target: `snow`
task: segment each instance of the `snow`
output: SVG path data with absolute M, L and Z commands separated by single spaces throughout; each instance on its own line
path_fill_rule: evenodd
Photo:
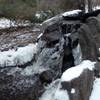
M 70 81 L 75 78 L 79 77 L 84 70 L 85 69 L 89 68 L 87 69 L 92 70 L 93 70 L 95 62 L 92 62 L 88 60 L 83 61 L 80 65 L 78 65 L 69 69 L 64 72 L 61 78 L 61 81 Z M 72 74 L 73 73 L 75 74 Z
M 7 28 L 10 27 L 11 22 L 9 22 L 11 21 L 5 18 L 1 18 L 0 21 L 0 29 L 2 28 L 6 28 L 5 27 Z
M 18 50 L 14 50 L 14 49 L 7 51 L 6 51 L 1 52 L 0 50 L 0 67 L 10 66 L 14 66 L 21 65 L 30 61 L 33 59 L 35 53 L 36 55 L 37 51 L 37 44 L 30 44 L 24 47 L 19 47 Z
M 100 100 L 100 78 L 98 78 L 94 81 L 93 90 L 89 100 Z
M 26 22 L 16 24 L 16 22 L 6 18 L 0 18 L 0 29 L 2 29 L 12 27 L 22 26 L 26 26 L 30 24 L 29 21 L 24 21 Z
M 41 16 L 41 14 L 37 13 L 34 15 L 39 19 Z
M 83 11 L 81 10 L 78 9 L 78 10 L 69 11 L 62 14 L 64 16 L 74 15 L 79 13 Z
M 100 6 L 97 6 L 92 9 L 94 10 L 100 10 Z
M 73 87 L 71 90 L 72 95 L 73 94 L 75 93 L 75 89 Z
M 39 74 L 47 70 L 49 69 L 47 69 L 42 66 L 39 66 L 41 65 L 37 62 L 38 63 L 33 63 L 33 65 L 29 66 L 26 67 L 26 69 L 25 67 L 21 73 L 21 75 L 25 76 L 29 76 L 35 74 L 39 73 L 37 74 Z

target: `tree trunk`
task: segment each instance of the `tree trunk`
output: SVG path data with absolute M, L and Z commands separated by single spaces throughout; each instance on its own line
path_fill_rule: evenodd
M 92 12 L 92 0 L 88 0 L 88 12 Z

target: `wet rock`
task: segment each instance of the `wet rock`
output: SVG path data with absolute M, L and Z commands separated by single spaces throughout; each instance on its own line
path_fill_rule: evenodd
M 82 53 L 82 58 L 85 59 L 89 59 L 93 61 L 97 60 L 97 50 L 96 43 L 92 35 L 92 31 L 91 30 L 87 24 L 84 24 L 80 27 L 79 32 L 79 42 L 81 47 Z
M 40 79 L 42 83 L 51 83 L 53 78 L 52 79 L 53 75 L 52 72 L 49 70 L 47 70 L 43 72 L 40 74 Z

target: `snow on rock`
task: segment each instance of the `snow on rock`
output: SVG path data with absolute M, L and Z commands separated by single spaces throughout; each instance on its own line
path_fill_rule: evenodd
M 100 78 L 97 78 L 94 82 L 93 90 L 89 100 L 100 100 Z
M 92 62 L 88 60 L 86 60 L 81 63 L 81 64 L 71 68 L 65 71 L 62 76 L 61 79 L 62 83 L 64 81 L 71 81 L 71 80 L 76 78 L 79 77 L 84 70 L 85 69 L 89 68 L 87 69 L 92 70 L 93 70 L 95 62 Z M 75 74 L 72 74 L 73 73 Z
M 11 23 L 11 21 L 5 18 L 1 18 L 0 21 L 0 29 L 3 28 L 9 28 Z M 12 24 L 14 24 L 13 22 Z
M 30 44 L 24 47 L 19 47 L 18 50 L 14 50 L 14 49 L 7 51 L 6 51 L 1 52 L 0 50 L 0 67 L 10 66 L 14 66 L 21 65 L 30 61 L 33 59 L 35 53 L 36 55 L 37 51 L 37 44 Z
M 81 10 L 78 9 L 78 10 L 69 11 L 62 14 L 62 16 L 67 16 L 76 15 L 80 13 L 81 12 L 83 11 Z
M 100 10 L 100 6 L 97 6 L 92 9 L 94 10 Z
M 72 88 L 71 91 L 72 95 L 73 94 L 76 92 L 74 88 Z

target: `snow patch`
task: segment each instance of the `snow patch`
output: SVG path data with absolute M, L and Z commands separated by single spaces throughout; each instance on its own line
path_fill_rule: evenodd
M 100 78 L 98 78 L 94 81 L 93 90 L 89 100 L 100 100 Z
M 41 14 L 37 13 L 34 15 L 39 19 L 41 16 Z
M 61 81 L 70 81 L 75 78 L 79 77 L 84 70 L 85 69 L 89 68 L 87 69 L 92 70 L 93 70 L 95 62 L 92 62 L 88 60 L 86 60 L 81 63 L 81 64 L 76 66 L 69 69 L 64 72 L 61 78 Z M 74 74 L 73 75 L 73 73 L 74 73 Z
M 69 16 L 78 14 L 83 11 L 78 9 L 77 10 L 69 11 L 62 14 L 62 16 Z
M 74 88 L 72 88 L 71 91 L 72 95 L 73 94 L 76 92 Z
M 94 10 L 100 10 L 100 6 L 97 6 L 92 9 Z
M 37 44 L 30 44 L 27 46 L 23 47 L 19 47 L 18 50 L 14 50 L 14 49 L 7 51 L 1 52 L 0 50 L 0 67 L 10 66 L 14 66 L 21 65 L 28 62 L 32 60 L 34 56 L 34 54 L 36 54 L 38 49 L 37 48 Z
M 16 21 L 13 21 L 9 19 L 5 18 L 0 18 L 0 29 L 8 28 L 12 27 L 25 26 L 31 25 L 30 24 L 29 20 L 28 22 L 27 20 L 22 23 L 20 23 L 16 24 Z

